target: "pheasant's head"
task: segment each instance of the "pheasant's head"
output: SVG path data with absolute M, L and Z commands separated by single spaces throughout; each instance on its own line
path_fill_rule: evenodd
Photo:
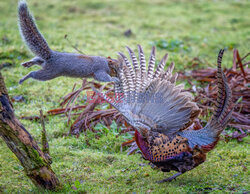
M 137 115 L 133 114 L 131 115 L 130 116 L 134 119 L 136 119 L 136 121 L 132 123 L 130 121 L 129 123 L 137 130 L 141 137 L 147 141 L 147 140 L 149 137 L 151 129 L 151 127 L 143 122 Z
M 147 135 L 148 137 L 148 132 L 146 132 L 146 130 L 142 130 L 141 128 L 140 132 L 137 130 L 135 130 L 135 139 L 137 144 L 143 155 L 145 159 L 149 159 L 149 152 L 148 147 L 149 149 L 148 144 L 149 146 Z M 144 131 L 145 132 L 147 133 L 145 135 Z M 141 133 L 142 131 L 143 133 Z M 145 136 L 143 136 L 144 134 Z

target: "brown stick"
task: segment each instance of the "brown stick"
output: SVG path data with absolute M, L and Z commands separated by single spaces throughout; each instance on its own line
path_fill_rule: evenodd
M 51 168 L 50 164 L 51 162 L 44 152 L 42 152 L 33 138 L 15 116 L 12 105 L 7 92 L 4 81 L 0 71 L 0 135 L 7 145 L 11 150 L 17 157 L 24 168 L 26 174 L 32 181 L 35 185 L 43 188 L 53 190 L 57 189 L 60 185 L 59 181 L 55 174 Z
M 240 57 L 239 53 L 237 49 L 236 48 L 234 52 L 235 52 L 234 58 L 235 56 L 237 60 L 240 68 L 243 74 L 245 81 L 246 79 L 246 74 L 243 67 L 241 58 Z
M 50 163 L 51 165 L 52 161 L 52 158 L 50 157 L 49 146 L 47 138 L 46 130 L 45 125 L 43 112 L 44 111 L 40 110 L 40 117 L 42 128 L 42 135 L 41 139 L 42 145 L 42 150 L 45 155 L 45 156 L 48 160 Z

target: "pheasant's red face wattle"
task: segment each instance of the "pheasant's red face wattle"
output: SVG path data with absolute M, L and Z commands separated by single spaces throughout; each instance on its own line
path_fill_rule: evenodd
M 135 139 L 137 144 L 143 155 L 145 159 L 150 160 L 150 157 L 148 149 L 148 144 L 146 140 L 145 141 L 145 137 L 144 139 L 136 129 L 135 131 Z

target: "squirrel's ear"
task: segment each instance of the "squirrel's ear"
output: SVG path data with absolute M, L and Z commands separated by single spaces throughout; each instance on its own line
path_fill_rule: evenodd
M 20 5 L 25 4 L 26 5 L 27 4 L 26 0 L 19 0 L 18 4 Z
M 118 58 L 117 63 L 120 68 L 124 65 L 126 65 L 126 64 L 123 58 L 119 55 L 118 54 Z

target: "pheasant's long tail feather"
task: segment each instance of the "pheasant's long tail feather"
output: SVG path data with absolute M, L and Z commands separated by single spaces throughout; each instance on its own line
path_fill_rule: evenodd
M 223 72 L 221 68 L 221 63 L 224 50 L 220 50 L 220 52 L 218 56 L 218 69 L 217 73 L 218 87 L 218 93 L 216 103 L 216 109 L 211 121 L 211 122 L 208 123 L 207 127 L 211 129 L 212 134 L 218 136 L 223 130 L 226 126 L 230 120 L 232 112 L 232 93 L 230 88 L 226 80 L 225 74 Z
M 216 144 L 218 142 L 220 133 L 222 132 L 230 120 L 232 113 L 232 93 L 230 88 L 226 80 L 226 78 L 221 68 L 221 62 L 224 50 L 220 50 L 218 57 L 218 68 L 217 72 L 218 88 L 218 93 L 216 103 L 216 109 L 212 117 L 212 118 L 204 128 L 200 130 L 188 130 L 178 133 L 182 136 L 187 138 L 191 147 L 198 146 L 202 148 L 206 151 L 210 151 Z

